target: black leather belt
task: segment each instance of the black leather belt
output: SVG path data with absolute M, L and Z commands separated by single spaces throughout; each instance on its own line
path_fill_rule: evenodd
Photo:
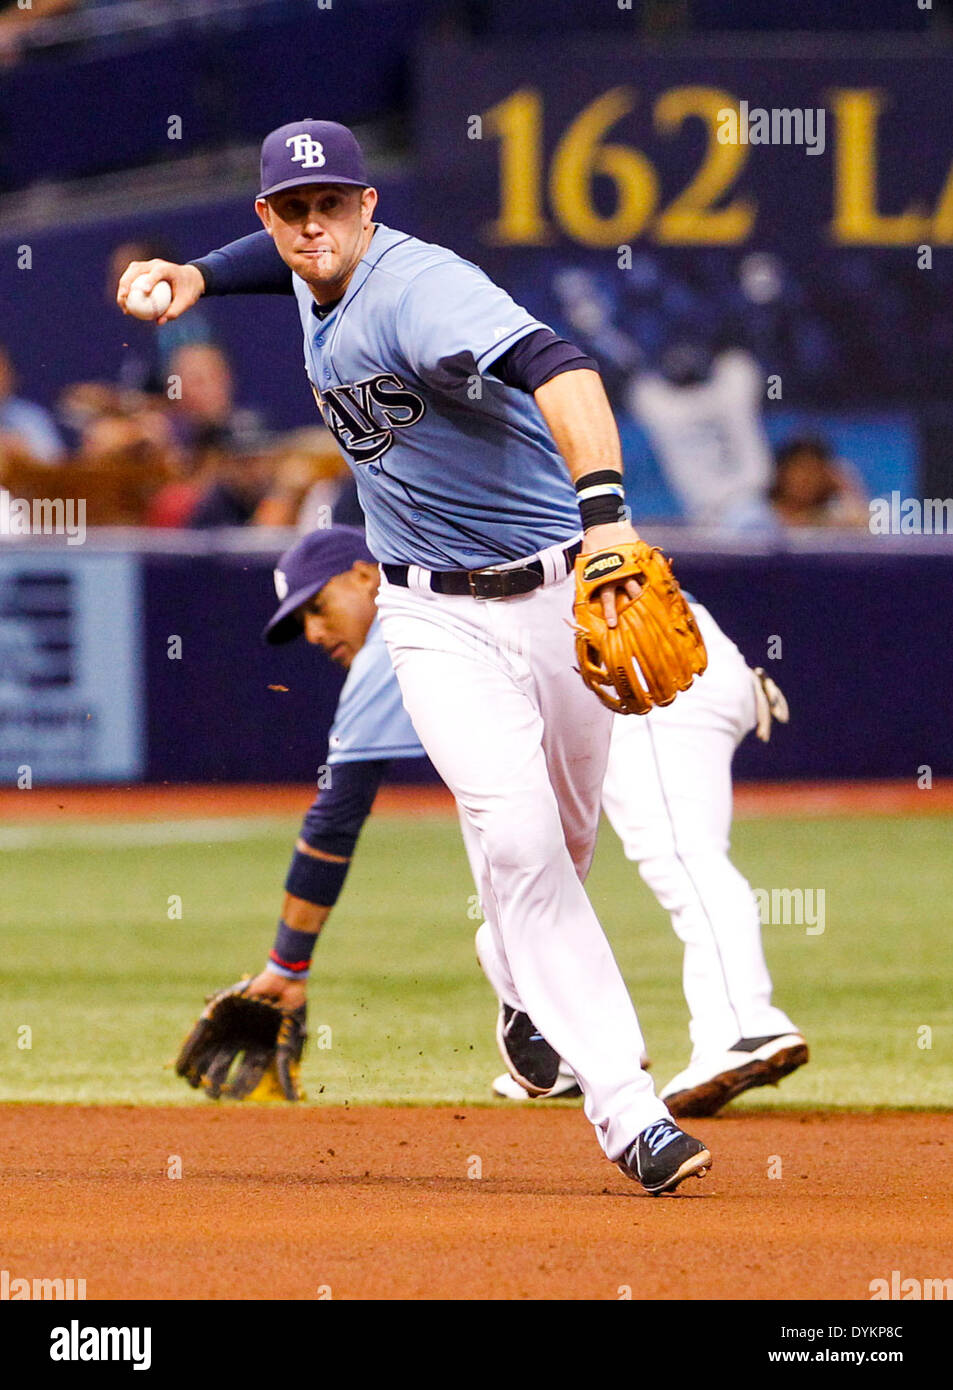
M 430 571 L 430 587 L 434 592 L 451 595 L 469 595 L 477 599 L 489 601 L 509 598 L 531 592 L 544 582 L 544 570 L 541 560 L 535 559 L 524 566 L 501 570 L 476 570 Z M 385 564 L 381 567 L 389 583 L 408 588 L 409 565 Z M 569 573 L 581 549 L 581 542 L 575 541 L 562 551 L 565 573 Z

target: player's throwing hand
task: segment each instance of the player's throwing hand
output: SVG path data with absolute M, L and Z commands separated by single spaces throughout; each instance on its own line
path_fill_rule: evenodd
M 172 321 L 194 306 L 205 292 L 205 281 L 198 267 L 188 264 L 179 264 L 159 259 L 143 262 L 133 261 L 126 269 L 120 279 L 117 290 L 117 303 L 124 313 L 128 313 L 126 302 L 133 283 L 141 276 L 146 277 L 140 288 L 148 293 L 161 281 L 168 281 L 172 290 L 172 299 L 166 311 L 154 321 L 159 325 Z

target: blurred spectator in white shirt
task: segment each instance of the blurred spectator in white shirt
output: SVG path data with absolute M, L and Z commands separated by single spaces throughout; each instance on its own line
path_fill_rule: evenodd
M 350 471 L 330 432 L 322 427 L 306 427 L 282 437 L 272 452 L 273 474 L 268 491 L 253 518 L 257 525 L 294 526 L 302 533 L 330 527 L 335 507 L 350 476 Z
M 765 388 L 764 376 L 755 358 L 739 348 L 723 351 L 712 359 L 705 350 L 685 341 L 670 348 L 663 358 L 661 373 L 649 372 L 636 375 L 629 388 L 628 406 L 647 432 L 668 483 L 680 501 L 685 516 L 690 522 L 730 529 L 773 528 L 774 523 L 766 497 L 772 474 L 772 452 L 762 424 L 761 406 Z

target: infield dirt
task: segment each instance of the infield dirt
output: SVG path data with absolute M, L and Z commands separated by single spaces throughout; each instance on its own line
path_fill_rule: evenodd
M 195 784 L 35 788 L 27 799 L 16 789 L 0 788 L 0 820 L 114 819 L 154 819 L 254 815 L 295 815 L 303 813 L 314 797 L 314 785 Z M 940 783 L 925 796 L 915 785 L 896 781 L 859 782 L 743 783 L 734 786 L 734 809 L 738 819 L 788 815 L 815 818 L 844 815 L 953 815 L 953 784 Z M 374 804 L 374 815 L 429 815 L 457 817 L 452 796 L 442 784 L 428 785 L 384 785 Z
M 0 1110 L 2 1264 L 12 1277 L 84 1278 L 89 1299 L 621 1299 L 869 1299 L 874 1279 L 942 1279 L 953 1247 L 953 1131 L 948 1114 L 744 1114 L 689 1124 L 713 1151 L 713 1172 L 669 1197 L 652 1199 L 605 1161 L 579 1108 L 229 1108 L 211 1105 L 194 1109 L 7 1105 Z

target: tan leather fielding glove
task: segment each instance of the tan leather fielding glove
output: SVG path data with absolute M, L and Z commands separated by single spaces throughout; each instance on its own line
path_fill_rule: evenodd
M 640 541 L 629 542 L 592 554 L 580 555 L 575 562 L 576 595 L 574 605 L 578 668 L 583 679 L 605 705 L 616 712 L 645 714 L 654 706 L 666 706 L 707 668 L 707 653 L 696 623 L 662 550 Z M 620 585 L 632 578 L 642 587 L 636 599 L 617 592 L 618 626 L 612 630 L 606 622 L 599 590 L 607 584 Z

